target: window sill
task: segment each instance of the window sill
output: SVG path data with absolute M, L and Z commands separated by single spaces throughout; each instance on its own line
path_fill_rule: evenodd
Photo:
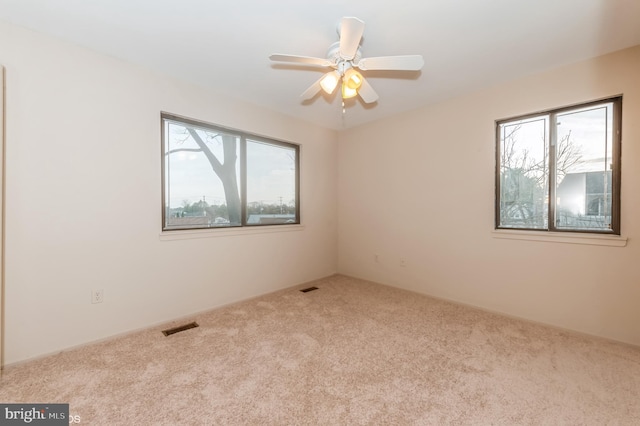
M 612 235 L 601 235 L 574 233 L 523 231 L 514 231 L 501 229 L 492 231 L 493 238 L 517 240 L 522 240 L 546 242 L 593 245 L 619 247 L 624 247 L 627 243 L 627 237 Z
M 200 229 L 186 230 L 164 231 L 160 233 L 159 238 L 162 241 L 208 238 L 233 236 L 242 235 L 249 235 L 284 232 L 301 231 L 304 229 L 304 225 L 298 224 L 293 225 L 257 226 L 226 228 Z

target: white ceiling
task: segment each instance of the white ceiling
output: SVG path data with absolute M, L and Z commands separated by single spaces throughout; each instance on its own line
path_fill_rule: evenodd
M 0 19 L 66 40 L 158 71 L 322 126 L 339 130 L 419 107 L 502 81 L 640 44 L 640 0 L 319 0 L 0 0 Z M 369 72 L 364 75 L 381 97 L 376 104 L 366 105 L 357 99 L 349 101 L 343 117 L 340 98 L 319 96 L 308 102 L 301 102 L 300 94 L 321 76 L 325 69 L 271 63 L 267 57 L 274 52 L 325 58 L 328 46 L 338 40 L 336 26 L 342 16 L 356 16 L 367 24 L 361 46 L 363 57 L 411 54 L 422 54 L 426 64 L 421 72 Z

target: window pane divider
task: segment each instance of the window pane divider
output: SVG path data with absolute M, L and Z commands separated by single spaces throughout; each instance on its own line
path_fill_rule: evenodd
M 246 150 L 247 139 L 245 135 L 241 133 L 240 138 L 240 159 L 239 157 L 241 171 L 240 176 L 240 191 L 241 207 L 240 205 L 241 213 L 240 211 L 241 219 L 241 226 L 243 227 L 247 226 L 247 220 L 248 222 L 246 205 L 247 201 L 247 179 L 246 175 L 247 165 L 247 157 Z
M 548 195 L 549 199 L 548 204 L 548 215 L 547 224 L 549 231 L 556 231 L 557 221 L 556 213 L 557 201 L 557 197 L 556 193 L 557 185 L 556 178 L 557 180 L 557 150 L 558 146 L 557 135 L 557 128 L 558 122 L 557 113 L 550 113 L 548 116 L 548 132 L 547 134 L 549 147 L 547 148 L 549 153 L 548 168 Z

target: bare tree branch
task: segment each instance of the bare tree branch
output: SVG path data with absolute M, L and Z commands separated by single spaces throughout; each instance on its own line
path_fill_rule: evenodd
M 181 149 L 176 149 L 168 151 L 165 155 L 168 155 L 180 152 L 202 152 L 202 150 L 200 149 L 195 149 L 183 148 L 179 148 Z

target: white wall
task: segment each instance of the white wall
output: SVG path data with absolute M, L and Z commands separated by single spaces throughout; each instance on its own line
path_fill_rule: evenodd
M 337 266 L 337 135 L 334 131 L 318 128 L 261 108 L 226 99 L 133 65 L 0 22 L 0 63 L 5 65 L 7 78 L 6 261 L 5 363 L 9 364 L 204 310 L 336 273 Z M 160 110 L 295 143 L 301 144 L 301 189 L 303 230 L 295 231 L 167 241 L 161 239 L 161 171 Z M 90 290 L 104 288 L 104 304 L 90 304 Z
M 553 325 L 640 345 L 640 266 L 640 246 L 636 240 L 640 233 L 640 52 L 638 47 L 507 83 L 406 114 L 340 133 L 339 149 L 339 272 Z M 623 93 L 622 212 L 622 233 L 629 239 L 626 248 L 498 239 L 493 237 L 494 215 L 495 120 L 602 98 Z M 379 254 L 379 263 L 374 263 L 374 254 Z M 405 258 L 406 266 L 400 267 L 400 260 Z

